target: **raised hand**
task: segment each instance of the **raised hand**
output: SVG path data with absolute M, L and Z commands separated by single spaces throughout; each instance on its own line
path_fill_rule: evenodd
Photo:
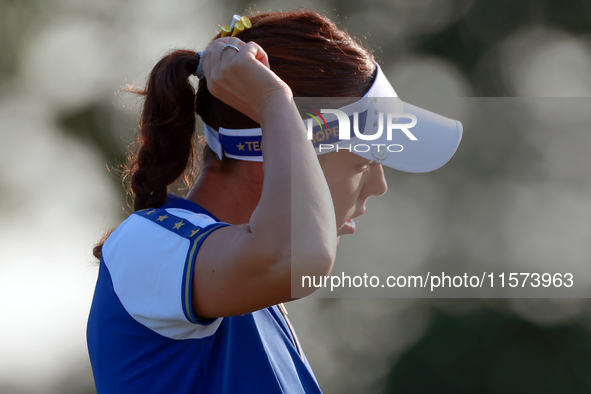
M 225 37 L 214 40 L 207 48 L 203 55 L 203 68 L 209 91 L 220 100 L 243 113 L 260 124 L 262 114 L 267 106 L 278 98 L 293 96 L 290 87 L 270 70 L 267 54 L 259 45 L 254 42 L 245 43 L 236 37 Z M 226 44 L 235 46 L 239 51 L 232 47 L 223 48 Z

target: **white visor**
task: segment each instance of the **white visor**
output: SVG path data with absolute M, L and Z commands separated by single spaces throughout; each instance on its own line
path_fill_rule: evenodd
M 377 74 L 373 84 L 364 96 L 351 104 L 339 105 L 344 100 L 351 102 L 352 98 L 293 98 L 301 113 L 308 132 L 308 137 L 314 145 L 318 155 L 336 151 L 347 150 L 365 158 L 395 169 L 407 172 L 428 172 L 440 168 L 454 155 L 462 136 L 462 125 L 458 120 L 453 120 L 401 101 L 376 62 Z M 205 133 L 208 144 L 222 159 L 222 150 L 227 157 L 252 161 L 263 161 L 263 154 L 260 143 L 262 134 L 261 128 L 249 129 L 226 129 L 220 127 L 219 132 L 206 124 Z

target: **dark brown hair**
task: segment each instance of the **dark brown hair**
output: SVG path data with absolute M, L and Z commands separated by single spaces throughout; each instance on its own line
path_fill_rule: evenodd
M 258 128 L 258 124 L 243 114 L 214 97 L 209 91 L 205 80 L 200 80 L 196 94 L 189 80 L 199 64 L 199 55 L 193 51 L 177 50 L 167 55 L 157 63 L 151 73 L 145 90 L 135 92 L 145 96 L 136 146 L 129 158 L 124 176 L 128 176 L 134 211 L 149 208 L 158 208 L 166 202 L 169 185 L 182 175 L 194 156 L 193 135 L 195 131 L 195 114 L 199 115 L 203 121 L 216 130 L 220 127 L 231 128 Z M 327 18 L 313 11 L 299 9 L 294 11 L 281 11 L 262 13 L 250 16 L 252 27 L 240 33 L 238 37 L 245 42 L 254 41 L 264 49 L 268 56 L 271 68 L 291 89 L 295 97 L 362 97 L 371 85 L 375 67 L 373 55 Z M 204 162 L 221 161 L 206 145 L 204 151 Z M 229 170 L 238 161 L 226 157 L 218 164 Z M 95 256 L 100 256 L 101 242 L 94 250 Z

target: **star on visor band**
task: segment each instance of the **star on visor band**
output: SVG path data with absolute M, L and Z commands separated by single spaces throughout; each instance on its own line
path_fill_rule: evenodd
M 377 75 L 370 89 L 362 98 L 348 105 L 338 105 L 346 101 L 350 102 L 352 98 L 293 98 L 306 125 L 308 135 L 318 155 L 336 151 L 347 150 L 367 159 L 401 171 L 410 172 L 429 172 L 439 168 L 449 161 L 457 149 L 462 136 L 462 125 L 458 120 L 453 120 L 401 101 L 377 63 Z M 261 128 L 243 129 L 228 129 L 220 127 L 219 132 L 205 123 L 205 134 L 208 145 L 221 159 L 224 153 L 229 158 L 251 161 L 263 161 L 261 144 L 262 132 Z

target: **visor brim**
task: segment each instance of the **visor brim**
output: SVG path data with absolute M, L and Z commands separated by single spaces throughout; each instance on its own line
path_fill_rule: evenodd
M 369 160 L 377 160 L 383 165 L 398 170 L 407 172 L 420 173 L 433 171 L 441 167 L 449 161 L 456 151 L 460 143 L 463 132 L 463 127 L 460 121 L 447 118 L 419 107 L 400 101 L 401 105 L 401 114 L 412 115 L 416 118 L 416 124 L 407 130 L 414 140 L 403 130 L 396 128 L 388 135 L 387 128 L 388 118 L 383 115 L 383 129 L 382 134 L 379 138 L 369 141 L 362 141 L 357 138 L 351 139 L 351 144 L 359 144 L 352 150 L 357 154 Z M 371 120 L 373 113 L 369 112 L 365 134 L 374 134 L 377 128 Z M 404 116 L 396 119 L 396 124 L 410 123 L 411 119 Z M 388 113 L 387 105 L 376 104 L 382 114 Z M 371 149 L 367 150 L 365 145 L 362 149 L 360 144 L 370 145 Z M 398 99 L 386 98 L 378 101 L 389 101 Z M 380 150 L 376 152 L 376 147 L 380 147 Z M 398 104 L 393 109 L 400 108 Z

